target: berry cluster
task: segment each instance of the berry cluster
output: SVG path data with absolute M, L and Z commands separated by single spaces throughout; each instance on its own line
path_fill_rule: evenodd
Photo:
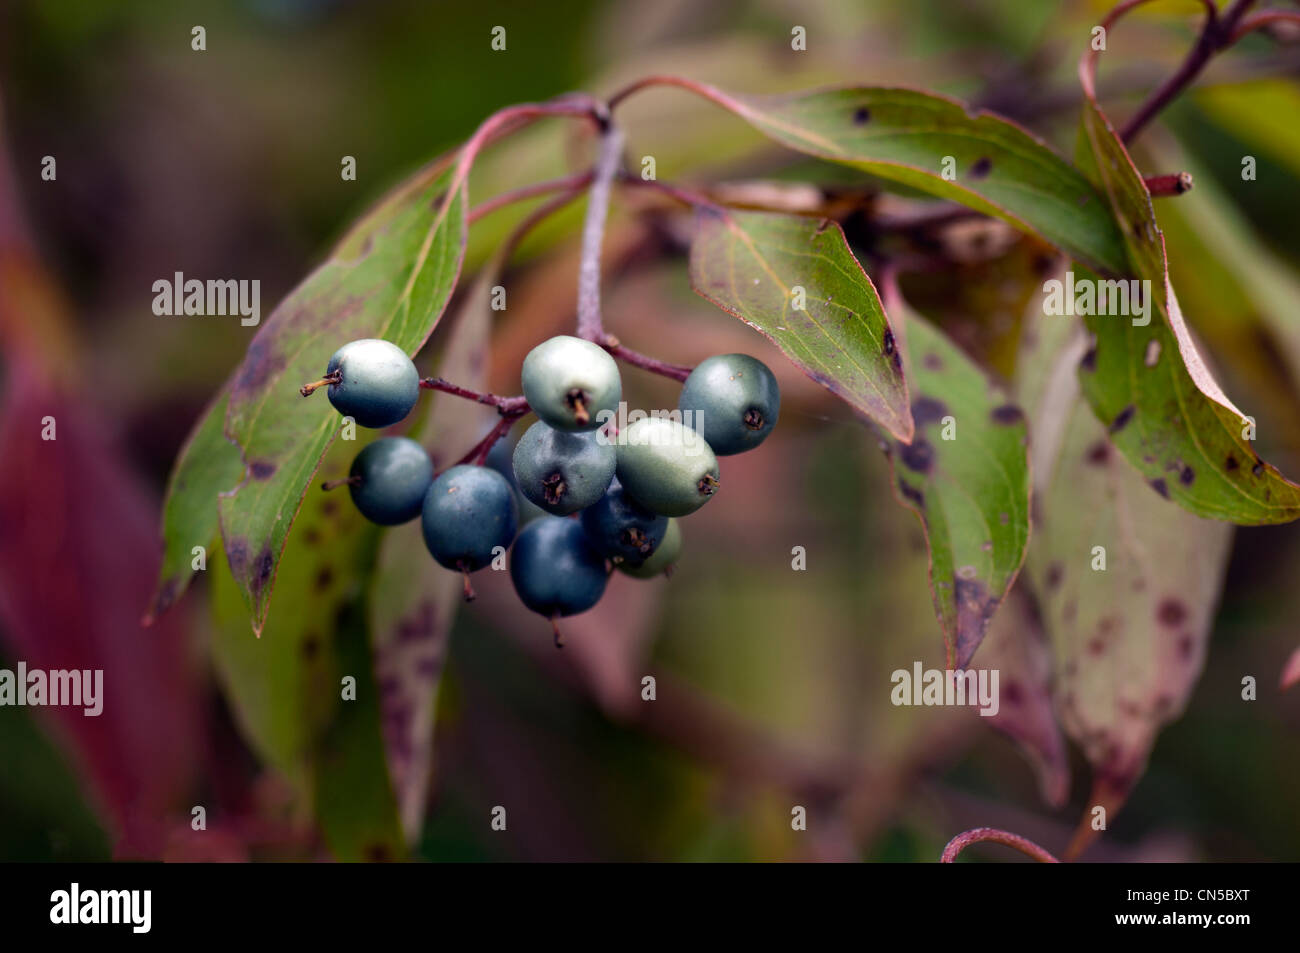
M 464 574 L 466 598 L 474 598 L 468 577 L 509 547 L 511 581 L 526 607 L 552 620 L 589 610 L 602 597 L 610 571 L 617 569 L 640 579 L 669 572 L 683 548 L 678 519 L 702 507 L 720 487 L 717 457 L 756 448 L 775 427 L 781 398 L 773 373 L 762 362 L 741 353 L 708 357 L 686 376 L 674 415 L 627 415 L 636 419 L 620 432 L 614 425 L 623 395 L 618 364 L 605 349 L 580 337 L 556 336 L 537 346 L 524 359 L 521 374 L 523 398 L 490 398 L 438 381 L 422 381 L 407 354 L 386 340 L 368 339 L 347 343 L 333 355 L 321 380 L 300 389 L 304 396 L 325 385 L 334 408 L 363 426 L 382 429 L 407 417 L 424 385 L 492 404 L 512 418 L 531 410 L 538 418 L 510 449 L 498 440 L 507 427 L 497 427 L 465 460 L 435 475 L 426 449 L 407 437 L 384 437 L 360 451 L 345 482 L 360 513 L 378 525 L 396 525 L 420 516 L 425 543 L 438 564 Z

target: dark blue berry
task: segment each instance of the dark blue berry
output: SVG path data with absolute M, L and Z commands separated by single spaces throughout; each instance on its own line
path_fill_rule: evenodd
M 517 511 L 513 491 L 504 477 L 491 468 L 457 464 L 434 479 L 423 502 L 422 526 L 425 542 L 435 560 L 444 567 L 468 573 L 488 565 L 496 554 L 495 549 L 509 547 L 517 529 Z
M 627 494 L 616 478 L 599 501 L 582 511 L 581 520 L 584 530 L 595 549 L 607 558 L 640 563 L 652 554 L 660 544 L 669 525 L 669 518 L 650 511 Z
M 545 516 L 530 523 L 521 531 L 512 551 L 510 563 L 511 577 L 519 597 L 529 609 L 549 618 L 568 616 L 585 611 L 597 603 L 605 590 L 607 574 L 604 558 L 591 546 L 578 520 Z
M 395 525 L 409 521 L 419 515 L 428 489 L 433 479 L 433 466 L 429 455 L 418 442 L 404 437 L 380 438 L 365 447 L 351 465 L 349 487 L 352 499 L 360 512 L 369 520 L 381 525 Z

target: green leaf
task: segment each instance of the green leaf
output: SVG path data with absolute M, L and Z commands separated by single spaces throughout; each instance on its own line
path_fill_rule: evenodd
M 214 665 L 243 732 L 261 759 L 285 775 L 303 802 L 310 804 L 329 846 L 341 860 L 398 858 L 404 849 L 396 804 L 384 759 L 379 693 L 372 670 L 365 622 L 369 608 L 360 582 L 373 571 L 381 531 L 361 518 L 344 491 L 316 491 L 309 494 L 299 515 L 297 531 L 284 550 L 277 587 L 280 609 L 261 639 L 248 632 L 246 602 L 241 588 L 223 565 L 214 566 L 213 603 L 217 624 L 212 646 Z M 324 464 L 332 472 L 344 472 L 363 441 L 341 441 L 332 448 Z M 355 678 L 355 700 L 343 700 L 343 678 Z
M 793 149 L 862 170 L 995 216 L 1022 230 L 1034 233 L 1073 257 L 1103 271 L 1123 272 L 1126 262 L 1122 238 L 1103 198 L 1081 173 L 1040 140 L 1012 122 L 944 97 L 903 88 L 852 87 L 817 90 L 775 97 L 734 96 L 706 86 L 700 91 L 773 139 Z
M 905 315 L 907 367 L 914 395 L 911 412 L 918 431 L 910 445 L 895 442 L 889 456 L 899 499 L 916 513 L 924 529 L 931 557 L 930 576 L 934 607 L 942 627 L 950 668 L 966 668 L 1025 559 L 1030 533 L 1030 491 L 1026 424 L 1023 413 L 943 334 L 900 305 L 894 316 Z
M 253 341 L 231 387 L 225 432 L 239 444 L 247 470 L 239 486 L 222 495 L 219 505 L 222 534 L 230 567 L 251 609 L 254 631 L 262 631 L 277 570 L 293 521 L 322 457 L 342 422 L 322 394 L 304 400 L 297 387 L 320 377 L 332 353 L 346 341 L 367 337 L 384 337 L 414 355 L 436 325 L 456 283 L 466 238 L 466 191 L 462 180 L 449 192 L 450 172 L 430 178 L 426 175 L 399 189 L 352 230 L 328 262 L 322 265 L 277 308 Z
M 422 828 L 431 773 L 437 696 L 454 616 L 463 599 L 461 576 L 436 564 L 425 545 L 419 520 L 386 530 L 371 586 L 371 634 L 384 718 L 387 760 L 407 841 L 414 842 Z M 439 349 L 436 375 L 476 390 L 486 390 L 492 290 L 498 279 L 500 261 L 494 259 L 481 273 L 455 314 L 439 327 L 450 332 L 432 343 Z M 430 412 L 413 436 L 429 450 L 439 471 L 451 465 L 476 443 L 496 415 L 487 408 L 441 392 L 433 397 Z
M 1081 361 L 1079 373 L 1085 397 L 1121 452 L 1145 477 L 1155 491 L 1197 515 L 1244 524 L 1280 523 L 1300 518 L 1300 488 L 1259 458 L 1247 436 L 1249 422 L 1224 394 L 1198 352 L 1167 277 L 1164 240 L 1156 222 L 1149 193 L 1126 150 L 1093 99 L 1085 101 L 1080 163 L 1101 185 L 1124 232 L 1132 277 L 1148 283 L 1146 325 L 1135 315 L 1090 315 L 1084 320 L 1096 339 L 1095 351 Z
M 690 255 L 691 282 L 696 292 L 761 332 L 816 382 L 880 424 L 898 439 L 910 441 L 913 430 L 904 375 L 894 336 L 875 289 L 848 246 L 841 228 L 832 221 L 780 214 L 700 208 Z
M 194 547 L 201 546 L 212 556 L 213 545 L 218 537 L 217 495 L 237 483 L 244 469 L 237 448 L 224 437 L 223 428 L 229 399 L 224 389 L 196 424 L 176 460 L 169 480 L 164 504 L 162 532 L 164 551 L 157 587 L 144 621 L 148 625 L 171 606 L 184 592 L 193 576 Z

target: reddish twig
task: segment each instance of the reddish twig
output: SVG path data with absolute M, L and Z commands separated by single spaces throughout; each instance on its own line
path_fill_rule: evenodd
M 1246 35 L 1256 30 L 1262 29 L 1276 23 L 1288 23 L 1300 28 L 1300 12 L 1292 11 L 1264 10 L 1251 15 L 1242 20 L 1229 38 L 1228 45 L 1234 44 Z
M 1194 45 L 1178 69 L 1157 88 L 1123 127 L 1119 136 L 1126 144 L 1130 141 L 1197 77 L 1215 53 L 1231 45 L 1238 23 L 1256 0 L 1235 0 L 1220 17 L 1212 0 L 1202 0 L 1206 13 L 1202 29 Z M 1111 11 L 1104 24 L 1107 29 L 1125 13 L 1148 0 L 1126 0 Z
M 599 341 L 603 334 L 603 323 L 600 304 L 601 253 L 613 179 L 617 174 L 622 157 L 623 133 L 615 126 L 606 122 L 602 132 L 599 152 L 589 192 L 588 205 L 583 229 L 578 281 L 577 310 L 577 336 L 590 341 Z
M 593 176 L 593 170 L 531 184 L 503 192 L 484 202 L 470 211 L 468 215 L 468 222 L 472 224 L 489 214 L 510 204 L 543 195 L 554 193 L 577 193 L 589 185 Z
M 517 420 L 530 411 L 525 402 L 523 409 L 514 410 L 507 412 L 502 410 L 502 416 L 493 429 L 461 458 L 456 465 L 473 463 L 477 465 L 483 465 L 488 455 L 497 442 L 506 435 Z
M 970 830 L 956 836 L 944 847 L 940 863 L 953 863 L 962 850 L 974 843 L 985 842 L 992 842 L 1011 847 L 1042 863 L 1061 863 L 1056 857 L 1046 850 L 1028 839 L 1016 834 L 995 828 L 983 827 Z
M 420 387 L 449 394 L 497 408 L 501 414 L 519 416 L 528 412 L 527 400 L 523 396 L 503 397 L 487 393 L 483 393 L 451 383 L 441 377 L 420 379 Z
M 1147 177 L 1144 180 L 1147 190 L 1153 198 L 1181 195 L 1191 190 L 1194 184 L 1192 175 L 1186 171 L 1178 173 Z
M 680 186 L 676 186 L 656 180 L 646 180 L 625 171 L 620 176 L 620 182 L 625 185 L 649 189 L 665 195 L 687 206 L 720 209 L 723 205 L 704 193 Z
M 597 342 L 615 358 L 628 364 L 679 381 L 685 381 L 694 368 L 662 361 L 626 347 L 613 335 L 604 334 Z

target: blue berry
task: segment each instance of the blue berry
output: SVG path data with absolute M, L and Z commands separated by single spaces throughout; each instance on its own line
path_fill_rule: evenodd
M 601 499 L 583 511 L 581 517 L 582 526 L 594 548 L 607 558 L 638 563 L 642 562 L 654 552 L 661 542 L 670 522 L 668 517 L 651 512 L 627 494 L 619 482 L 615 479 Z
M 517 528 L 517 511 L 513 491 L 504 477 L 491 468 L 469 465 L 458 465 L 450 468 L 437 477 L 430 486 L 423 502 L 422 526 L 425 543 L 435 560 L 446 568 L 468 573 L 490 564 L 496 547 L 507 548 L 514 538 Z
M 359 453 L 351 466 L 349 486 L 352 499 L 363 516 L 375 523 L 388 526 L 404 523 L 419 515 L 428 489 L 433 479 L 433 466 L 429 455 L 418 442 L 404 437 L 386 437 L 372 442 Z
M 598 602 L 605 590 L 607 574 L 604 558 L 591 546 L 578 520 L 546 516 L 529 523 L 518 536 L 512 551 L 510 565 L 511 577 L 518 595 L 529 609 L 551 619 L 575 614 L 588 610 Z
M 517 444 L 512 458 L 517 487 L 527 499 L 549 513 L 560 516 L 571 514 L 596 502 L 610 485 L 616 466 L 615 448 L 596 432 L 570 433 L 554 429 L 540 420 L 528 429 Z
M 545 514 L 544 510 L 534 504 L 519 492 L 512 461 L 514 447 L 518 439 L 512 440 L 508 437 L 495 443 L 484 462 L 490 467 L 500 473 L 510 484 L 515 493 L 518 510 L 520 527 L 536 518 Z
M 347 343 L 337 350 L 327 365 L 325 379 L 338 378 L 329 385 L 328 396 L 331 403 L 342 415 L 352 417 L 359 425 L 370 428 L 383 428 L 399 422 L 409 414 L 419 396 L 419 375 L 413 363 L 403 350 L 390 342 L 378 339 L 363 339 Z
M 752 449 L 763 442 L 776 424 L 780 406 L 780 388 L 770 369 L 759 360 L 744 354 L 714 355 L 700 363 L 685 381 L 678 403 L 682 411 L 690 411 L 689 425 L 703 436 L 717 455 L 730 455 Z
M 548 339 L 529 352 L 522 365 L 521 380 L 523 393 L 532 409 L 542 421 L 561 431 L 593 431 L 605 422 L 605 414 L 614 415 L 621 399 L 621 378 L 615 361 L 605 350 L 593 343 L 576 337 L 562 335 Z

